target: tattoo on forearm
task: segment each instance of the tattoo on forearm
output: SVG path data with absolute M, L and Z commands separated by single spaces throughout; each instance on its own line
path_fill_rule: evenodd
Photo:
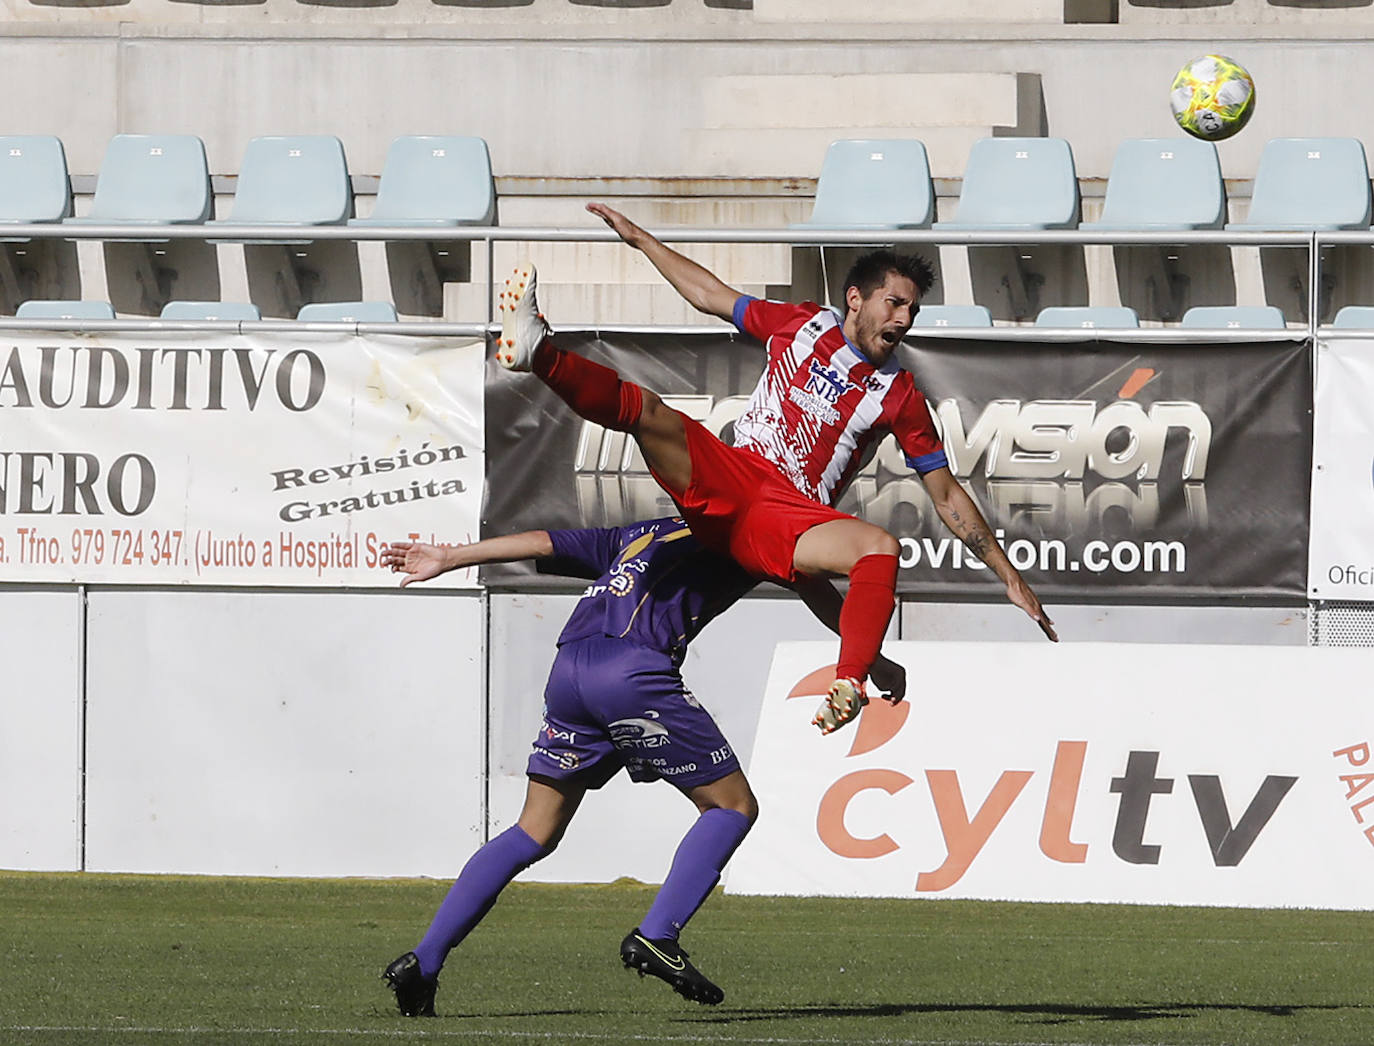
M 989 549 L 992 538 L 988 532 L 980 528 L 973 531 L 964 537 L 964 543 L 971 552 L 981 560 Z

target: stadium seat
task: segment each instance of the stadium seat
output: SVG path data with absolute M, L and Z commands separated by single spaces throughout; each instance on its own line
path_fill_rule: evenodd
M 492 225 L 496 216 L 496 195 L 487 143 L 480 137 L 440 136 L 403 136 L 392 140 L 381 174 L 375 205 L 370 217 L 350 219 L 349 226 L 425 226 Z
M 1363 306 L 1349 305 L 1339 308 L 1332 321 L 1332 326 L 1340 328 L 1374 330 L 1374 306 Z
M 993 326 L 990 310 L 980 305 L 960 305 L 941 304 L 921 306 L 913 324 L 914 327 L 989 327 Z
M 1187 309 L 1181 317 L 1180 326 L 1188 328 L 1220 329 L 1233 328 L 1256 329 L 1286 329 L 1286 323 L 1282 311 L 1274 306 L 1198 306 Z
M 376 301 L 355 301 L 351 302 L 326 302 L 308 303 L 300 308 L 296 317 L 298 321 L 323 322 L 348 322 L 363 323 L 396 322 L 398 318 L 395 308 L 390 302 Z
M 1128 139 L 1118 145 L 1107 184 L 1101 219 L 1080 224 L 1082 229 L 1122 231 L 1221 229 L 1226 218 L 1226 194 L 1215 144 L 1196 138 Z
M 953 231 L 999 230 L 1009 231 L 1074 228 L 1078 223 L 1080 198 L 1075 166 L 1069 143 L 1061 138 L 981 138 L 972 147 L 966 165 L 963 184 L 954 221 L 936 223 L 934 229 Z
M 808 222 L 793 224 L 793 228 L 828 229 L 874 229 L 929 228 L 935 215 L 935 197 L 926 149 L 921 141 L 914 139 L 854 139 L 833 141 L 828 148 L 821 168 L 812 214 Z
M 1035 327 L 1074 328 L 1134 328 L 1139 326 L 1138 314 L 1133 309 L 1122 306 L 1057 306 L 1042 308 L 1035 319 Z
M 352 214 L 352 193 L 343 146 L 338 138 L 330 135 L 257 136 L 248 143 L 239 169 L 237 185 L 229 217 L 209 224 L 221 227 L 252 225 L 307 226 L 318 225 L 342 225 Z
M 256 304 L 241 302 L 194 301 L 170 301 L 161 309 L 160 318 L 171 320 L 242 321 L 255 321 L 261 319 L 261 312 Z
M 1357 138 L 1280 138 L 1267 141 L 1257 166 L 1250 210 L 1246 221 L 1226 224 L 1228 231 L 1297 231 L 1369 228 L 1371 219 L 1371 195 L 1370 176 L 1363 144 Z
M 116 319 L 114 310 L 110 302 L 93 300 L 29 300 L 20 303 L 14 316 L 18 319 L 70 320 Z
M 86 216 L 66 219 L 69 224 L 193 224 L 205 222 L 212 216 L 212 194 L 204 144 L 196 135 L 163 135 L 119 134 L 109 142 L 98 173 L 92 206 Z
M 59 222 L 70 216 L 72 207 L 69 175 L 63 145 L 58 137 L 41 135 L 0 136 L 0 224 L 30 224 Z

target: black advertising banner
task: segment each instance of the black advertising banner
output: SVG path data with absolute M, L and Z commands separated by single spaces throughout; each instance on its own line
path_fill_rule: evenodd
M 1043 597 L 1058 599 L 1101 596 L 1170 599 L 1304 598 L 1312 431 L 1311 353 L 1307 341 L 1194 344 L 1098 341 L 1078 343 L 930 341 L 906 357 L 940 424 L 952 468 L 979 502 L 1007 552 Z M 971 573 L 928 510 L 915 517 L 890 519 L 897 536 L 919 538 L 903 577 L 932 592 L 965 593 L 983 570 Z
M 902 359 L 928 398 L 954 471 L 983 509 L 1007 553 L 1043 598 L 1059 601 L 1125 596 L 1152 601 L 1303 600 L 1305 588 L 1312 427 L 1311 356 L 1307 341 L 1203 344 L 1094 341 L 1082 343 L 929 339 L 903 347 Z M 487 381 L 488 492 L 483 527 L 486 536 L 534 528 L 617 524 L 673 511 L 630 439 L 584 422 L 532 375 L 509 375 L 489 363 Z M 559 335 L 559 345 L 612 367 L 650 389 L 727 440 L 763 367 L 763 351 L 751 340 L 723 332 L 692 335 Z M 1001 599 L 1001 585 L 941 524 L 919 480 L 891 439 L 885 441 L 837 506 L 888 529 L 902 544 L 900 591 L 952 598 Z M 516 584 L 530 572 L 520 567 L 491 567 L 482 576 L 489 583 Z

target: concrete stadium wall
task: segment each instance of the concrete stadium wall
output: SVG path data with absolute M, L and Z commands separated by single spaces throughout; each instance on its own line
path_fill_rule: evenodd
M 1068 138 L 1082 179 L 1105 179 L 1119 139 L 1177 134 L 1166 103 L 1173 74 L 1190 57 L 1218 49 L 1242 61 L 1256 77 L 1259 101 L 1252 125 L 1222 147 L 1223 172 L 1230 179 L 1250 179 L 1267 138 L 1294 135 L 1350 135 L 1374 142 L 1374 112 L 1357 105 L 1333 104 L 1333 87 L 1344 97 L 1365 98 L 1374 77 L 1367 55 L 1369 28 L 1343 21 L 1327 21 L 1279 26 L 1219 27 L 1215 37 L 1157 25 L 1038 26 L 1029 34 L 998 25 L 879 26 L 841 35 L 816 22 L 760 28 L 591 26 L 585 36 L 512 21 L 456 27 L 373 20 L 361 27 L 236 21 L 224 25 L 74 22 L 10 23 L 0 28 L 0 80 L 11 103 L 6 133 L 52 133 L 64 138 L 74 174 L 94 175 L 109 137 L 121 131 L 196 133 L 204 137 L 214 173 L 233 175 L 250 136 L 275 133 L 332 133 L 343 138 L 354 174 L 377 175 L 390 138 L 403 133 L 464 133 L 484 136 L 506 189 L 584 195 L 607 187 L 688 196 L 807 194 L 829 140 L 881 132 L 933 139 L 936 177 L 958 178 L 968 146 L 954 131 L 1002 126 Z M 1007 75 L 1034 76 L 1039 95 L 1000 101 Z M 53 84 L 81 85 L 79 91 L 54 90 Z
M 366 215 L 389 141 L 405 133 L 473 133 L 489 141 L 504 226 L 596 227 L 582 207 L 588 199 L 609 199 L 649 226 L 780 228 L 808 217 L 824 150 L 833 138 L 869 135 L 920 137 L 930 148 L 943 220 L 953 216 L 968 149 L 976 138 L 1000 132 L 1061 136 L 1071 143 L 1084 196 L 1083 220 L 1096 218 L 1116 147 L 1124 137 L 1178 136 L 1166 102 L 1173 75 L 1187 59 L 1208 51 L 1227 52 L 1248 66 L 1259 84 L 1256 116 L 1243 133 L 1219 146 L 1234 220 L 1244 219 L 1261 149 L 1271 137 L 1349 135 L 1374 144 L 1374 108 L 1333 102 L 1374 92 L 1369 23 L 1358 8 L 1305 13 L 1293 22 L 1218 23 L 1211 38 L 1188 26 L 1145 22 L 1110 25 L 987 22 L 883 23 L 840 27 L 816 20 L 761 21 L 765 12 L 686 6 L 611 12 L 568 4 L 462 11 L 461 25 L 400 5 L 386 14 L 297 4 L 263 9 L 167 3 L 156 9 L 196 12 L 201 20 L 158 22 L 136 3 L 125 21 L 98 20 L 121 8 L 42 8 L 48 20 L 29 19 L 34 4 L 13 4 L 26 17 L 0 26 L 0 83 L 11 103 L 5 132 L 57 134 L 65 144 L 82 214 L 87 210 L 106 142 L 119 132 L 195 133 L 204 138 L 218 191 L 218 217 L 227 215 L 244 146 L 253 135 L 326 132 L 342 139 Z M 536 247 L 550 315 L 564 323 L 681 323 L 695 318 L 673 293 L 614 244 Z M 706 261 L 747 292 L 808 287 L 803 256 L 780 248 L 728 247 L 706 252 Z M 468 279 L 446 284 L 441 307 L 398 304 L 404 316 L 485 319 L 485 252 L 474 252 Z M 399 299 L 381 244 L 364 245 L 360 278 L 313 289 L 314 300 Z M 1201 303 L 1262 304 L 1266 299 L 1257 251 L 1238 251 L 1234 268 Z M 107 275 L 99 244 L 82 243 L 77 292 L 41 295 L 106 298 Z M 212 286 L 225 301 L 250 297 L 239 246 L 224 246 Z M 1088 261 L 1090 304 L 1117 304 L 1110 248 L 1097 248 Z M 960 250 L 950 250 L 947 302 L 972 300 Z M 526 248 L 510 244 L 495 253 L 499 272 Z M 305 9 L 313 20 L 270 20 Z M 294 315 L 263 301 L 269 315 Z
M 513 824 L 523 798 L 525 761 L 540 720 L 543 684 L 573 595 L 496 593 L 221 591 L 2 586 L 0 590 L 0 659 L 7 668 L 0 709 L 0 868 L 261 875 L 453 876 L 479 842 Z M 621 778 L 587 801 L 559 851 L 525 873 L 530 881 L 660 881 L 694 812 L 668 785 L 636 786 Z M 745 601 L 692 646 L 683 675 L 748 765 L 774 646 L 780 641 L 831 638 L 795 599 L 757 597 Z M 1306 642 L 1305 612 L 1281 608 L 1064 607 L 1051 608 L 1065 641 L 1232 643 L 1300 646 Z M 905 602 L 890 632 L 891 638 L 1040 641 L 1039 632 L 1011 606 Z M 911 679 L 910 700 L 918 710 L 925 690 L 969 671 L 957 664 Z

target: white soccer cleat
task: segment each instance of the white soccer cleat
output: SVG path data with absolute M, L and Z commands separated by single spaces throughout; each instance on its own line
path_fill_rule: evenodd
M 857 717 L 868 700 L 861 682 L 848 678 L 838 678 L 832 685 L 825 702 L 818 711 L 812 721 L 824 734 L 831 734 Z
M 534 352 L 552 331 L 538 309 L 536 298 L 537 275 L 533 263 L 527 261 L 519 265 L 505 282 L 505 289 L 499 294 L 498 307 L 501 314 L 502 328 L 496 347 L 496 359 L 501 366 L 512 371 L 527 372 L 531 370 Z

